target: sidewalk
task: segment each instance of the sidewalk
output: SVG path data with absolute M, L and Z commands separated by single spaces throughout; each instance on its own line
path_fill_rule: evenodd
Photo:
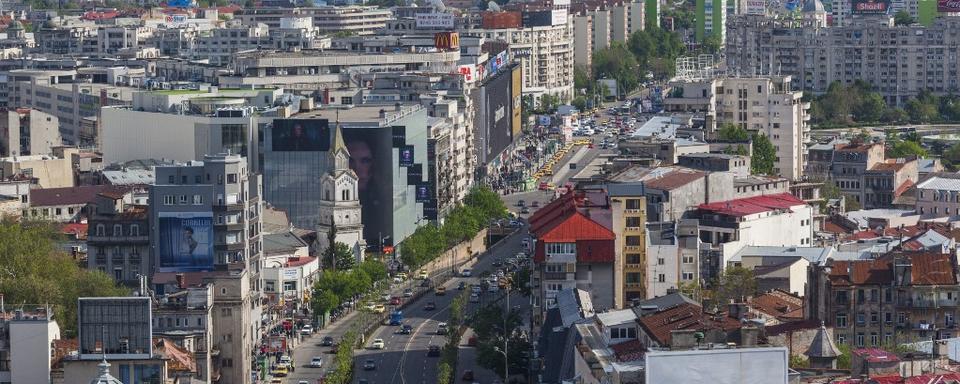
M 457 369 L 455 373 L 455 379 L 460 380 L 465 370 L 472 370 L 474 373 L 474 380 L 471 382 L 480 383 L 488 383 L 501 382 L 498 375 L 492 371 L 476 364 L 476 348 L 468 345 L 469 339 L 475 335 L 472 328 L 468 328 L 461 339 L 458 356 Z

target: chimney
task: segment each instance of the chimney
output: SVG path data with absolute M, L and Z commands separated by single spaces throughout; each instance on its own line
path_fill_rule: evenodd
M 741 347 L 754 347 L 757 345 L 759 337 L 760 329 L 756 327 L 751 326 L 741 327 Z
M 398 103 L 395 103 L 395 110 L 396 112 L 400 112 L 401 110 L 401 105 L 398 101 Z
M 379 117 L 380 119 L 384 119 L 386 117 L 386 113 L 384 109 L 380 109 L 379 112 Z
M 176 273 L 176 279 L 177 287 L 180 289 L 185 289 L 185 281 L 184 276 L 182 273 L 178 273 L 177 275 Z

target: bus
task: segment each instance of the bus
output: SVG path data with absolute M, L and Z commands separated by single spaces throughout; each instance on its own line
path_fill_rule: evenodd
M 398 310 L 391 313 L 389 323 L 392 326 L 398 326 L 402 324 L 403 318 L 403 312 Z

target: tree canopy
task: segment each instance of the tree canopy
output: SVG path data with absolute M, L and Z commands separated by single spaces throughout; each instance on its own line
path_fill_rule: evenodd
M 894 17 L 895 25 L 898 26 L 905 26 L 913 24 L 915 21 L 913 17 L 905 10 L 900 10 L 895 13 Z
M 727 303 L 733 300 L 739 302 L 755 294 L 757 288 L 757 284 L 754 275 L 753 270 L 742 267 L 730 267 L 725 269 L 714 284 L 717 303 Z
M 385 265 L 379 261 L 367 259 L 351 270 L 326 270 L 322 271 L 313 287 L 311 298 L 311 306 L 315 313 L 320 314 L 326 313 L 334 309 L 342 303 L 350 299 L 369 291 L 371 286 L 376 282 L 386 279 L 387 273 Z
M 597 79 L 607 78 L 616 79 L 618 86 L 624 91 L 628 92 L 637 88 L 640 81 L 640 68 L 635 57 L 630 52 L 624 43 L 614 41 L 610 47 L 595 52 L 593 56 L 593 69 Z
M 718 132 L 718 139 L 726 141 L 744 142 L 750 140 L 750 134 L 746 130 L 739 126 L 731 123 L 726 123 L 721 126 Z
M 775 148 L 767 136 L 760 134 L 753 134 L 753 154 L 751 158 L 751 163 L 752 173 L 756 174 L 773 175 L 775 166 L 776 154 Z
M 59 249 L 58 243 L 60 236 L 52 224 L 39 222 L 16 223 L 8 220 L 0 221 L 0 289 L 8 303 L 14 304 L 43 305 L 51 304 L 54 308 L 54 316 L 66 335 L 75 335 L 77 316 L 77 298 L 85 297 L 125 296 L 130 293 L 127 289 L 116 286 L 112 279 L 102 272 L 82 269 L 72 257 Z

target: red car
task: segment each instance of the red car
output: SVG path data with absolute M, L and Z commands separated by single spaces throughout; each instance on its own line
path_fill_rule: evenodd
M 390 301 L 390 305 L 400 305 L 401 303 L 401 301 L 400 297 L 398 297 L 394 296 L 396 297 L 392 297 Z

